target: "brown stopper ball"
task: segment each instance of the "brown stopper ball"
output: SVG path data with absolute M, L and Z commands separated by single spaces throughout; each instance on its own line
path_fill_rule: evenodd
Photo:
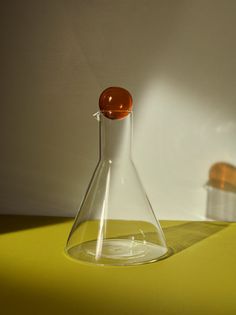
M 125 117 L 131 112 L 132 108 L 132 97 L 130 93 L 125 89 L 120 87 L 110 87 L 106 89 L 105 89 L 100 96 L 99 100 L 99 104 L 100 110 L 107 118 L 114 119 L 121 119 Z
M 235 166 L 228 163 L 222 162 L 218 162 L 211 167 L 209 173 L 209 178 L 208 185 L 216 188 L 229 191 L 236 192 L 236 168 Z

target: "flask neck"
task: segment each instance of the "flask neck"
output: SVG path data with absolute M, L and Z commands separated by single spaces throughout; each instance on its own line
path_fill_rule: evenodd
M 106 117 L 102 114 L 100 114 L 100 160 L 106 160 L 111 163 L 116 161 L 117 162 L 121 162 L 131 158 L 131 153 L 132 131 L 132 111 L 131 113 L 123 119 L 115 119 L 113 120 Z

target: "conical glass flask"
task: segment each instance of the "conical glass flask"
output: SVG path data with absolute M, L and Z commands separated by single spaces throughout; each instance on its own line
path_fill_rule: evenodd
M 100 154 L 98 163 L 91 180 L 69 236 L 65 251 L 74 259 L 102 265 L 132 265 L 153 262 L 163 257 L 167 252 L 167 248 L 163 233 L 158 221 L 155 216 L 150 203 L 144 190 L 131 157 L 132 125 L 132 98 L 128 91 L 122 88 L 114 87 L 106 89 L 101 95 L 99 101 L 100 111 L 96 114 L 99 124 Z

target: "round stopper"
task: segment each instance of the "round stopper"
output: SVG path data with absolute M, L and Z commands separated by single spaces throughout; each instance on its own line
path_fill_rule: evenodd
M 217 163 L 216 163 L 210 168 L 208 185 L 219 189 L 231 191 L 236 192 L 236 168 L 235 166 L 228 163 L 223 162 L 219 162 Z
M 125 89 L 120 87 L 109 87 L 102 92 L 99 99 L 99 104 L 100 110 L 103 114 L 105 116 L 108 118 L 113 119 L 121 119 L 125 117 L 129 114 L 132 109 L 132 97 L 130 93 Z

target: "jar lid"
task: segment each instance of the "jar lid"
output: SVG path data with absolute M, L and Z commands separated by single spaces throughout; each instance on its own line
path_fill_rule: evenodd
M 210 186 L 219 189 L 227 191 L 236 192 L 236 168 L 234 165 L 227 163 L 223 162 L 220 162 L 213 164 L 209 171 L 209 179 L 206 186 Z

